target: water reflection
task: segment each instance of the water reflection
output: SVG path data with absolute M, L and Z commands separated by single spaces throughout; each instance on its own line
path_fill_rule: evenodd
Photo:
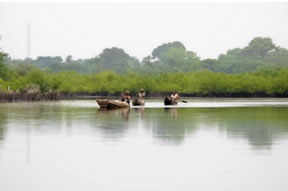
M 165 110 L 168 114 L 169 112 L 170 118 L 177 120 L 178 114 L 178 108 L 164 108 L 164 112 Z
M 100 110 L 95 107 L 95 101 L 64 101 L 66 102 L 0 104 L 0 190 L 10 191 L 19 190 L 31 191 L 66 190 L 139 190 L 139 185 L 145 190 L 190 190 L 195 187 L 199 190 L 223 190 L 223 185 L 229 190 L 252 190 L 259 187 L 260 190 L 272 190 L 276 187 L 280 191 L 287 189 L 286 177 L 288 168 L 286 164 L 288 140 L 288 107 L 198 108 L 131 108 L 116 110 Z M 247 168 L 253 176 L 247 176 Z
M 270 149 L 272 145 L 283 139 L 287 139 L 288 125 L 288 107 L 279 107 L 219 108 L 142 108 L 127 108 L 112 110 L 100 110 L 95 107 L 72 107 L 68 104 L 62 105 L 57 102 L 52 104 L 42 103 L 38 103 L 4 104 L 0 106 L 0 143 L 5 141 L 5 136 L 11 132 L 25 135 L 28 126 L 33 136 L 42 135 L 52 135 L 56 136 L 61 134 L 73 136 L 71 135 L 81 135 L 99 137 L 106 141 L 118 141 L 127 136 L 133 138 L 134 134 L 128 134 L 129 130 L 140 128 L 149 133 L 142 136 L 147 136 L 151 131 L 152 137 L 160 143 L 170 145 L 180 145 L 186 141 L 192 140 L 195 133 L 198 132 L 213 130 L 223 134 L 231 140 L 243 139 L 255 149 Z
M 140 119 L 143 119 L 144 117 L 144 112 L 145 108 L 144 107 L 140 107 L 138 108 L 134 108 L 135 113 L 137 113 Z
M 124 137 L 126 131 L 129 127 L 129 123 L 128 122 L 129 118 L 130 108 L 122 108 L 118 109 L 111 110 L 103 109 L 98 109 L 94 118 L 91 118 L 92 122 L 93 123 L 94 123 L 93 127 L 101 131 L 102 135 L 107 139 L 117 140 L 118 139 Z
M 0 144 L 4 139 L 6 131 L 7 115 L 6 113 L 2 113 L 1 111 L 0 116 Z
M 284 138 L 287 138 L 288 126 L 288 108 L 276 108 L 278 107 L 271 108 L 267 108 L 244 108 L 222 109 L 218 110 L 216 116 L 215 116 L 219 122 L 219 127 L 220 131 L 225 131 L 230 138 L 236 139 L 243 138 L 247 139 L 249 143 L 253 148 L 257 149 L 266 148 L 271 148 L 272 144 Z
M 167 144 L 180 144 L 184 141 L 185 137 L 189 134 L 190 135 L 197 130 L 199 124 L 196 123 L 196 121 L 191 121 L 191 114 L 193 114 L 189 112 L 185 112 L 185 109 L 175 108 L 167 108 L 163 109 L 156 109 L 149 111 L 156 114 L 150 115 L 146 118 L 145 119 L 146 121 L 150 121 L 152 125 L 148 126 L 145 127 L 147 128 L 151 128 L 153 132 L 153 136 L 160 140 L 162 143 Z

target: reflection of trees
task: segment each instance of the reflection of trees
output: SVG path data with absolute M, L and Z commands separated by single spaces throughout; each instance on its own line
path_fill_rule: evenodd
M 173 108 L 168 108 L 164 109 L 154 109 L 149 110 L 150 114 L 146 115 L 145 119 L 146 123 L 150 123 L 147 128 L 152 128 L 153 135 L 163 141 L 167 143 L 176 144 L 181 144 L 184 139 L 186 134 L 190 134 L 195 131 L 197 127 L 197 123 L 192 121 L 194 121 L 193 117 L 193 113 L 189 112 L 187 112 L 188 110 L 187 109 Z
M 6 131 L 7 115 L 7 114 L 2 111 L 0 111 L 0 144 L 4 139 Z
M 219 109 L 216 116 L 219 121 L 219 126 L 220 130 L 226 131 L 229 137 L 236 138 L 243 138 L 248 139 L 249 143 L 256 149 L 265 148 L 269 148 L 274 142 L 278 140 L 282 137 L 283 133 L 288 134 L 288 118 L 287 116 L 288 112 L 288 108 L 279 108 L 273 107 L 275 108 L 233 108 Z
M 106 138 L 113 138 L 111 139 L 119 138 L 124 136 L 124 134 L 129 127 L 129 121 L 128 123 L 129 118 L 130 108 L 118 108 L 120 109 L 109 110 L 103 109 L 99 109 L 95 118 L 95 124 L 92 126 L 102 130 L 101 131 L 105 137 Z
M 49 104 L 45 103 L 22 103 L 1 105 L 0 110 L 0 142 L 4 140 L 5 135 L 9 129 L 6 127 L 14 128 L 25 133 L 27 125 L 33 133 L 40 133 L 44 134 L 51 133 L 72 133 L 77 134 L 82 133 L 102 136 L 106 139 L 111 139 L 116 140 L 124 137 L 127 130 L 136 127 L 147 129 L 152 131 L 153 136 L 158 140 L 162 141 L 166 144 L 181 144 L 186 137 L 203 127 L 213 129 L 217 128 L 221 131 L 225 132 L 230 138 L 237 139 L 241 138 L 247 140 L 255 149 L 268 148 L 288 133 L 288 108 L 273 107 L 269 108 L 194 108 L 169 108 L 171 109 L 155 108 L 151 109 L 147 108 L 143 108 L 131 109 L 127 108 L 112 110 L 99 110 L 95 107 L 73 107 L 56 103 Z
M 146 125 L 146 127 L 151 128 L 154 136 L 163 141 L 174 144 L 179 144 L 184 140 L 185 136 L 190 134 L 201 127 L 212 128 L 218 127 L 220 131 L 225 131 L 230 138 L 236 139 L 240 138 L 243 139 L 247 139 L 250 145 L 257 149 L 268 148 L 275 142 L 283 137 L 283 134 L 288 134 L 288 108 L 279 108 L 275 107 L 267 108 L 252 108 L 188 108 L 182 109 L 178 108 L 145 110 L 145 117 L 143 121 Z
M 5 140 L 5 136 L 7 133 L 7 126 L 9 115 L 9 110 L 7 106 L 5 105 L 7 104 L 3 104 L 1 108 L 0 106 L 0 144 Z
M 68 105 L 62 105 L 56 102 L 51 104 L 47 102 L 43 103 L 22 103 L 2 105 L 0 108 L 0 142 L 4 137 L 6 130 L 7 123 L 9 122 L 9 128 L 16 128 L 18 132 L 26 133 L 28 126 L 32 133 L 47 134 L 63 133 L 63 132 L 75 135 L 81 133 L 102 133 L 105 138 L 116 138 L 123 137 L 125 132 L 129 125 L 128 126 L 130 108 L 115 110 L 97 111 L 97 107 L 72 107 Z
M 63 130 L 70 134 L 78 134 L 83 132 L 86 133 L 88 132 L 93 134 L 94 133 L 101 132 L 105 138 L 116 138 L 123 137 L 125 132 L 127 128 L 127 122 L 129 118 L 129 108 L 120 109 L 112 110 L 99 110 L 95 107 L 80 107 L 62 106 L 57 104 L 45 105 L 41 105 L 34 104 L 35 106 L 28 112 L 29 116 L 27 116 L 22 119 L 26 118 L 30 119 L 28 125 L 32 127 L 34 132 L 45 133 L 53 132 L 51 133 L 60 132 Z

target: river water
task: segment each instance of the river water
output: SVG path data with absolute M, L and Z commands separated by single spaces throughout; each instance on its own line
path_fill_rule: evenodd
M 181 103 L 177 106 L 164 108 L 163 103 L 157 100 L 146 100 L 146 107 L 139 107 L 115 110 L 99 110 L 97 103 L 93 100 L 86 100 L 30 103 L 0 103 L 0 191 L 7 191 L 110 191 L 207 191 L 256 191 L 288 191 L 288 99 L 191 99 L 186 103 Z

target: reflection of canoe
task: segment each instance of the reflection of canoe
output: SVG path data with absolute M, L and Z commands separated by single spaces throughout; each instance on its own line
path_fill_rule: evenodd
M 145 100 L 144 99 L 136 98 L 135 98 L 132 103 L 133 106 L 143 106 L 145 104 Z
M 100 107 L 101 108 L 111 109 L 120 108 L 129 107 L 130 105 L 128 103 L 116 100 L 102 99 L 96 99 L 96 101 Z
M 164 105 L 177 105 L 178 104 L 177 100 L 174 100 L 169 97 L 165 97 L 164 101 Z

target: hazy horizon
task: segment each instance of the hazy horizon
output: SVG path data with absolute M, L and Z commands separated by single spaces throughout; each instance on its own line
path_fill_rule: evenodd
M 60 56 L 64 58 L 68 55 L 72 55 L 76 59 L 93 57 L 101 53 L 103 49 L 114 47 L 124 48 L 125 52 L 140 59 L 151 54 L 152 50 L 161 44 L 173 41 L 180 41 L 190 50 L 194 52 L 203 59 L 208 58 L 217 58 L 219 54 L 224 53 L 228 50 L 237 47 L 241 48 L 245 46 L 255 37 L 270 37 L 277 46 L 288 48 L 288 3 L 222 3 L 168 2 L 147 3 L 141 2 L 136 3 L 126 2 L 112 2 L 102 3 L 98 2 L 82 3 L 78 2 L 70 3 L 0 3 L 0 34 L 2 38 L 0 42 L 0 47 L 13 58 L 27 58 L 27 26 L 29 22 L 31 29 L 31 59 L 40 56 Z

